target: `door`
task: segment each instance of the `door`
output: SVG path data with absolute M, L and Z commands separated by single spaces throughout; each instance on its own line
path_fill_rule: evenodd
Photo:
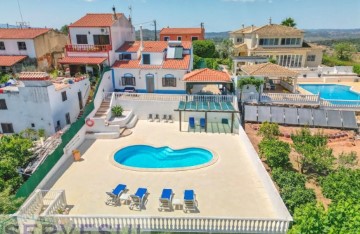
M 146 85 L 147 93 L 154 93 L 154 75 L 152 74 L 147 74 L 146 77 Z
M 82 92 L 80 91 L 79 90 L 78 95 L 79 107 L 81 111 L 83 109 L 83 105 Z

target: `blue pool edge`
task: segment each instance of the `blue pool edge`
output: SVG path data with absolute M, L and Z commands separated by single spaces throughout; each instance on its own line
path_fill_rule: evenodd
M 210 152 L 213 156 L 212 160 L 206 163 L 194 166 L 177 168 L 142 168 L 126 166 L 115 161 L 114 155 L 120 150 L 126 147 L 135 146 L 141 144 L 136 144 L 134 145 L 128 145 L 117 149 L 112 152 L 109 157 L 110 163 L 114 166 L 123 169 L 132 171 L 145 172 L 173 172 L 184 171 L 195 170 L 208 167 L 216 163 L 219 159 L 219 158 L 218 154 L 214 151 L 207 148 L 196 146 L 187 146 L 182 148 L 178 148 L 171 146 L 167 146 L 174 150 L 179 150 L 189 148 L 201 148 Z M 166 147 L 164 146 L 157 146 L 149 144 L 145 144 L 148 146 L 155 147 L 153 148 L 157 148 Z

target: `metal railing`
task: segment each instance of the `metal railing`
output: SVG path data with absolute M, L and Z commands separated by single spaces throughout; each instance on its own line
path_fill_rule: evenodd
M 242 218 L 235 218 L 193 217 L 179 217 L 135 216 L 109 216 L 103 215 L 99 216 L 83 215 L 78 215 L 74 216 L 68 215 L 51 215 L 46 217 L 47 221 L 51 220 L 55 224 L 69 224 L 76 228 L 91 227 L 95 229 L 103 227 L 109 227 L 121 229 L 130 227 L 144 231 L 158 231 L 181 232 L 193 232 L 226 233 L 286 233 L 288 229 L 290 220 L 272 219 Z
M 325 107 L 323 108 L 328 108 L 347 109 L 355 109 L 359 110 L 360 108 L 360 100 L 345 100 L 329 99 L 323 100 L 325 99 L 321 99 L 320 102 L 320 106 Z
M 319 95 L 313 95 L 293 94 L 273 93 L 262 93 L 260 99 L 261 102 L 272 103 L 286 103 L 291 104 L 295 103 L 300 104 L 320 104 L 320 99 Z
M 111 45 L 65 45 L 65 48 L 67 52 L 107 52 L 113 49 Z

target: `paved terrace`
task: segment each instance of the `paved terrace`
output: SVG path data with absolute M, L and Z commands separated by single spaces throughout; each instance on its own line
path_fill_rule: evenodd
M 178 132 L 178 123 L 160 123 L 140 121 L 133 130 L 133 134 L 125 138 L 106 140 L 87 140 L 81 145 L 80 150 L 82 154 L 83 161 L 77 162 L 68 161 L 67 165 L 63 165 L 62 172 L 53 177 L 53 184 L 47 187 L 54 190 L 65 190 L 67 203 L 73 206 L 69 215 L 116 215 L 186 217 L 200 216 L 205 217 L 223 217 L 281 219 L 289 218 L 280 215 L 276 210 L 282 209 L 271 199 L 264 186 L 264 182 L 261 178 L 250 160 L 251 155 L 245 154 L 245 145 L 238 135 L 210 133 Z M 219 155 L 218 161 L 209 167 L 188 171 L 166 172 L 146 172 L 132 171 L 119 168 L 111 164 L 110 158 L 117 149 L 135 144 L 147 144 L 157 146 L 169 146 L 173 148 L 200 147 L 211 149 Z M 132 211 L 125 205 L 115 207 L 105 205 L 106 196 L 105 192 L 110 191 L 119 183 L 127 184 L 129 189 L 128 193 L 134 193 L 138 187 L 147 187 L 150 194 L 145 205 L 146 208 L 141 211 Z M 163 188 L 173 188 L 176 198 L 182 199 L 184 189 L 194 189 L 197 195 L 199 213 L 186 214 L 181 210 L 176 210 L 172 212 L 158 212 L 158 199 Z

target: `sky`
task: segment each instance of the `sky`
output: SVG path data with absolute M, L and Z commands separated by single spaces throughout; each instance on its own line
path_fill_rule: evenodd
M 298 29 L 345 29 L 360 28 L 360 0 L 19 0 L 23 21 L 29 22 L 31 27 L 40 27 L 59 28 L 64 25 L 74 22 L 87 13 L 111 13 L 111 9 L 114 4 L 117 11 L 129 15 L 129 6 L 132 6 L 132 12 L 133 24 L 137 29 L 141 23 L 144 28 L 154 29 L 152 24 L 147 22 L 156 20 L 158 29 L 165 27 L 199 27 L 201 22 L 205 23 L 206 32 L 220 32 L 240 29 L 242 24 L 260 26 L 268 23 L 271 16 L 273 23 L 280 23 L 285 17 L 291 17 L 295 19 Z M 17 0 L 0 0 L 1 11 L 0 18 L 0 24 L 15 24 L 21 20 Z

